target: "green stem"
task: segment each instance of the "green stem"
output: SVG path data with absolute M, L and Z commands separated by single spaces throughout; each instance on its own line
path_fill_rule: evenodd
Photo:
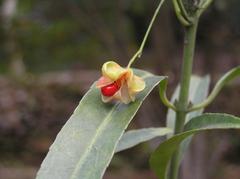
M 177 14 L 177 17 L 181 23 L 181 24 L 185 26 L 189 26 L 192 24 L 182 15 L 182 11 L 177 0 L 173 0 L 173 5 L 175 10 L 176 16 Z
M 184 48 L 183 63 L 181 76 L 180 87 L 179 100 L 178 100 L 176 105 L 177 111 L 176 113 L 175 134 L 177 134 L 183 131 L 185 121 L 187 112 L 189 105 L 189 90 L 190 82 L 192 71 L 193 60 L 195 48 L 196 35 L 198 24 L 198 20 L 196 20 L 191 26 L 187 27 L 185 27 L 185 31 Z M 177 150 L 173 156 L 170 165 L 169 179 L 177 179 L 178 177 L 179 168 L 180 162 L 179 160 L 180 156 L 179 149 L 177 149 Z
M 168 100 L 166 93 L 168 80 L 167 81 L 167 77 L 159 83 L 159 94 L 160 98 L 162 101 L 164 105 L 173 110 L 176 111 L 176 107 Z
M 181 11 L 181 15 L 190 23 L 192 22 L 192 20 L 186 10 L 182 1 L 183 0 L 177 0 L 177 2 Z
M 155 20 L 162 5 L 164 1 L 165 0 L 160 0 L 160 2 L 156 10 L 155 11 L 153 16 L 151 20 L 147 30 L 144 37 L 139 49 L 138 50 L 130 60 L 127 66 L 127 68 L 129 68 L 135 60 L 136 59 L 141 57 L 143 49 L 145 45 L 147 39 L 149 35 L 151 29 Z
M 200 8 L 199 15 L 201 15 L 208 7 L 213 1 L 214 0 L 206 0 L 206 1 L 201 4 L 200 3 Z
M 216 97 L 224 86 L 231 81 L 240 76 L 240 66 L 238 67 L 236 67 L 225 74 L 217 83 L 210 94 L 207 99 L 206 99 L 202 102 L 198 104 L 194 105 L 188 109 L 188 113 L 189 112 L 197 110 L 204 108 L 210 104 Z

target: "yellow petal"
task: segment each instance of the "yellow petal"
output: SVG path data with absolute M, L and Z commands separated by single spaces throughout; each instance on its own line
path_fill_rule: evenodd
M 131 96 L 130 96 L 128 87 L 126 83 L 123 83 L 123 84 L 119 91 L 120 91 L 120 99 L 123 103 L 127 104 L 131 102 L 132 100 Z
M 102 67 L 102 72 L 103 76 L 104 76 L 113 80 L 114 81 L 118 79 L 125 73 L 126 73 L 127 70 L 123 68 L 115 62 L 114 61 L 110 61 L 105 63 L 104 63 Z
M 129 90 L 130 88 L 131 93 L 136 93 L 142 91 L 145 87 L 145 81 L 141 78 L 135 75 L 128 81 Z

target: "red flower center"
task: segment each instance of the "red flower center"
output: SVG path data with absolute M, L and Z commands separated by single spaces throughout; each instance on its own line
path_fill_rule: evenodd
M 101 88 L 101 91 L 104 96 L 110 97 L 114 95 L 119 89 L 119 87 L 117 83 L 115 82 L 113 83 L 108 85 Z

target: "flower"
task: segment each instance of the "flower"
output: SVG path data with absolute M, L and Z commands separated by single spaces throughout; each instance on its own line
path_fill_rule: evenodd
M 102 67 L 102 77 L 97 81 L 96 86 L 96 87 L 100 89 L 102 97 L 103 102 L 109 102 L 113 100 L 118 100 L 126 104 L 127 104 L 135 100 L 135 98 L 136 94 L 142 91 L 145 87 L 145 83 L 143 79 L 141 77 L 134 75 L 133 70 L 129 68 L 124 68 L 120 66 L 120 65 L 113 61 L 109 61 L 109 62 L 104 63 Z

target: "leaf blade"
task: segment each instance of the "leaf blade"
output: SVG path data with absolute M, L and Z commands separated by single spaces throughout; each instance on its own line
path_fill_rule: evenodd
M 172 130 L 168 128 L 162 127 L 164 128 L 147 128 L 143 129 L 133 130 L 128 131 L 123 135 L 118 144 L 115 152 L 119 152 L 127 149 L 137 145 L 143 142 L 149 141 L 150 140 L 154 138 L 166 135 L 173 132 L 172 131 Z
M 177 148 L 181 143 L 183 141 L 188 137 L 194 134 L 196 134 L 203 131 L 217 129 L 240 129 L 240 118 L 231 115 L 223 114 L 218 114 L 211 113 L 207 114 L 204 114 L 200 116 L 198 116 L 194 118 L 186 124 L 184 132 L 180 134 L 174 136 L 169 139 L 161 144 L 159 146 L 156 150 L 151 156 L 150 161 L 150 165 L 151 167 L 155 172 L 159 178 L 160 179 L 164 179 L 166 175 L 168 163 L 170 161 L 171 157 Z
M 113 104 L 106 104 L 102 103 L 99 90 L 93 85 L 80 102 L 73 114 L 58 134 L 55 141 L 50 148 L 49 152 L 43 162 L 37 176 L 38 179 L 48 179 L 57 178 L 61 179 L 69 178 L 73 179 L 77 178 L 92 179 L 97 179 L 101 178 L 113 155 L 118 141 L 131 120 L 136 113 L 144 99 L 159 82 L 166 77 L 155 76 L 147 72 L 139 70 L 134 70 L 135 73 L 145 79 L 146 83 L 146 89 L 137 96 L 136 101 L 128 105 L 120 103 Z

